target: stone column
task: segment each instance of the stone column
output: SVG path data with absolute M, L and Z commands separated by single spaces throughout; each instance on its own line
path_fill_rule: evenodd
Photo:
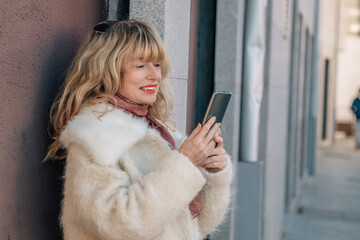
M 170 60 L 171 72 L 168 78 L 169 79 L 174 91 L 174 104 L 173 117 L 177 125 L 177 130 L 185 133 L 186 125 L 186 109 L 187 95 L 188 73 L 189 51 L 190 17 L 190 0 L 185 0 L 181 1 L 181 5 L 177 0 L 130 0 L 130 19 L 136 19 L 144 21 L 153 25 L 162 37 Z
M 241 89 L 242 62 L 243 34 L 245 0 L 238 0 L 234 1 L 217 1 L 216 31 L 215 70 L 215 90 L 226 90 L 231 91 L 233 95 L 228 107 L 222 126 L 224 141 L 224 145 L 228 153 L 232 156 L 232 160 L 235 172 L 237 172 L 239 155 L 239 136 Z M 215 239 L 235 239 L 235 227 L 237 203 L 235 193 L 232 202 L 230 220 L 227 224 L 223 226 L 222 231 L 218 232 Z M 234 179 L 233 192 L 237 192 L 237 180 Z

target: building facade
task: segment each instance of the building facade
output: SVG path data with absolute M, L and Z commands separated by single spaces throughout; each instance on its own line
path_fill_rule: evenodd
M 336 75 L 338 34 L 337 19 L 338 13 L 337 8 L 339 0 L 324 1 L 316 0 L 160 0 L 57 1 L 45 0 L 16 2 L 8 1 L 2 5 L 2 30 L 0 34 L 1 51 L 6 62 L 0 68 L 2 79 L 1 97 L 3 102 L 1 113 L 0 206 L 3 216 L 0 222 L 0 239 L 62 239 L 58 221 L 61 197 L 63 162 L 41 165 L 48 142 L 46 130 L 49 109 L 57 88 L 62 81 L 64 72 L 85 34 L 93 25 L 102 20 L 118 20 L 134 18 L 148 22 L 159 31 L 169 55 L 171 67 L 170 81 L 174 89 L 174 117 L 179 131 L 189 133 L 202 118 L 213 90 L 228 90 L 233 94 L 222 125 L 225 149 L 232 157 L 235 173 L 232 187 L 233 201 L 226 221 L 210 239 L 282 240 L 282 227 L 284 212 L 296 210 L 296 202 L 308 177 L 315 173 L 315 153 L 317 143 L 329 143 L 334 136 L 332 104 Z

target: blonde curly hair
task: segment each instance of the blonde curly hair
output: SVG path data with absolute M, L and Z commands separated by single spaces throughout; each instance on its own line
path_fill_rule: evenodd
M 66 157 L 66 151 L 60 151 L 62 148 L 59 138 L 61 132 L 71 118 L 76 115 L 83 106 L 90 104 L 106 103 L 111 100 L 116 101 L 114 96 L 121 86 L 121 69 L 126 58 L 130 56 L 134 58 L 141 58 L 145 61 L 160 63 L 162 76 L 159 86 L 159 91 L 155 103 L 149 107 L 149 113 L 154 117 L 158 119 L 171 129 L 175 127 L 174 121 L 171 119 L 172 105 L 172 95 L 168 82 L 166 78 L 170 70 L 169 61 L 161 39 L 157 32 L 150 26 L 143 22 L 135 20 L 125 20 L 127 21 L 109 22 L 109 28 L 107 32 L 103 32 L 91 31 L 81 46 L 73 60 L 69 68 L 64 82 L 51 108 L 50 115 L 50 127 L 49 134 L 54 141 L 49 147 L 47 154 L 44 161 L 51 159 L 62 159 Z M 103 114 L 112 111 L 107 109 Z

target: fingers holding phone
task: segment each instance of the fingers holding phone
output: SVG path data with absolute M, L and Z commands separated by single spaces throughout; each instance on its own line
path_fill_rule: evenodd
M 220 171 L 224 168 L 226 167 L 227 163 L 226 151 L 223 147 L 223 141 L 222 137 L 218 136 L 215 136 L 214 140 L 216 143 L 216 147 L 213 151 L 211 155 L 204 161 L 201 163 L 200 167 L 204 167 L 207 171 L 212 172 L 216 172 Z
M 218 155 L 213 155 L 209 157 L 200 165 L 199 166 L 206 169 L 207 171 L 212 172 L 216 172 L 220 171 L 226 167 L 227 165 L 227 163 L 226 150 L 225 153 L 217 154 Z
M 223 140 L 221 137 L 222 134 L 220 128 L 221 123 L 223 118 L 231 96 L 231 92 L 219 91 L 215 91 L 211 98 L 203 120 L 202 125 L 199 124 L 184 142 L 179 149 L 179 151 L 190 159 L 194 164 L 198 166 L 212 167 L 216 170 L 224 168 L 224 156 L 225 156 L 225 167 L 226 165 L 226 151 L 223 155 L 214 149 L 222 149 L 220 152 L 224 152 L 223 145 Z M 204 161 L 209 160 L 206 166 L 204 165 Z
M 216 147 L 223 147 L 223 138 L 220 136 L 222 136 L 222 132 L 220 128 L 219 128 L 214 137 L 214 140 L 216 144 Z
M 221 123 L 215 123 L 216 119 L 215 117 L 212 117 L 207 123 L 202 126 L 199 124 L 190 135 L 184 142 L 179 149 L 179 151 L 190 159 L 195 165 L 199 165 L 211 155 L 216 146 L 216 141 L 215 143 L 214 139 L 220 127 Z

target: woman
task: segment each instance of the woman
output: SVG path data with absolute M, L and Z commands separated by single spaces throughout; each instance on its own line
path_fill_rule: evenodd
M 166 77 L 169 71 L 169 65 L 165 50 L 158 34 L 146 24 L 135 20 L 116 22 L 103 22 L 97 25 L 82 45 L 74 59 L 62 89 L 51 109 L 51 122 L 54 132 L 54 142 L 50 147 L 46 159 L 67 158 L 65 173 L 64 196 L 61 219 L 65 240 L 136 239 L 201 239 L 212 232 L 222 220 L 229 204 L 229 189 L 232 173 L 231 164 L 223 147 L 223 141 L 219 127 L 214 118 L 208 121 L 204 126 L 198 125 L 187 139 L 172 137 L 167 129 L 173 128 L 173 122 L 170 117 L 172 101 L 168 90 Z

